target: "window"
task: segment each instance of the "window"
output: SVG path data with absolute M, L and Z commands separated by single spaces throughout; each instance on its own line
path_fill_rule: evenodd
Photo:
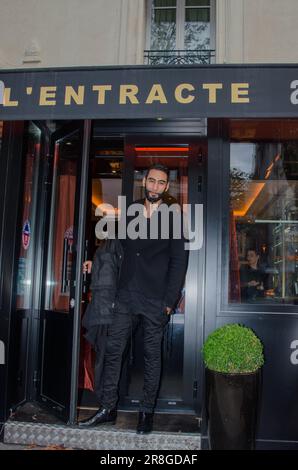
M 257 121 L 232 121 L 230 127 L 230 223 L 229 246 L 229 303 L 269 303 L 298 304 L 298 120 Z
M 194 0 L 186 0 L 185 5 L 185 13 L 184 36 L 184 48 L 187 49 L 210 49 L 210 1 L 202 0 L 198 1 Z
M 176 47 L 176 38 L 177 34 L 176 29 L 176 0 L 153 0 L 152 4 L 151 17 L 151 23 L 150 48 L 153 50 L 174 50 Z
M 167 52 L 170 56 L 177 56 L 177 54 L 169 54 L 172 51 L 184 51 L 186 55 L 190 56 L 190 51 L 206 51 L 201 57 L 207 57 L 206 52 L 213 48 L 213 42 L 212 38 L 213 34 L 211 30 L 213 24 L 214 4 L 214 0 L 149 0 L 148 4 L 147 49 L 151 51 L 151 56 L 154 51 L 156 56 L 161 57 L 161 52 Z M 159 59 L 159 62 L 169 63 L 168 61 Z

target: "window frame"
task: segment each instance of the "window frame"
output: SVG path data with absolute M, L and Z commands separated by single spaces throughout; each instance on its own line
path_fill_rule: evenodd
M 190 6 L 186 6 L 185 0 L 176 0 L 176 7 L 160 7 L 160 9 L 176 8 L 176 45 L 174 50 L 185 50 L 184 38 L 184 34 L 185 16 L 186 9 L 195 8 L 206 8 L 206 6 L 200 6 L 196 7 Z M 214 50 L 215 48 L 216 15 L 216 0 L 210 0 L 210 50 Z M 152 8 L 153 0 L 147 0 L 146 3 L 146 49 L 151 51 L 151 30 Z

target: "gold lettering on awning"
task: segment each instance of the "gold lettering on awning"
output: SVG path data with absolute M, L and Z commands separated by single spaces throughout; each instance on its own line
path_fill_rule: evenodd
M 248 93 L 249 83 L 232 83 L 231 86 L 231 103 L 249 103 L 250 101 L 248 95 Z
M 162 104 L 166 104 L 167 102 L 166 96 L 165 95 L 161 84 L 153 84 L 147 98 L 145 102 L 147 104 L 152 104 L 154 100 L 155 101 L 159 101 Z
M 175 89 L 175 97 L 176 101 L 182 104 L 187 104 L 192 102 L 195 98 L 195 96 L 189 93 L 186 97 L 184 93 L 183 93 L 185 90 L 190 91 L 194 91 L 195 89 L 193 85 L 188 83 L 181 83 L 183 84 L 179 84 Z
M 73 100 L 75 104 L 79 105 L 83 105 L 84 104 L 84 100 L 85 86 L 81 85 L 80 84 L 77 91 L 71 86 L 66 86 L 65 89 L 65 99 L 64 104 L 67 105 L 71 105 L 71 101 Z
M 217 99 L 217 90 L 219 90 L 223 88 L 223 87 L 222 83 L 204 83 L 203 85 L 203 89 L 208 90 L 209 92 L 208 102 L 213 104 L 216 103 Z
M 50 98 L 55 98 L 56 96 L 56 91 L 57 87 L 55 86 L 42 86 L 40 89 L 40 94 L 39 105 L 42 106 L 55 106 L 56 104 L 56 100 Z
M 138 91 L 138 86 L 131 84 L 127 84 L 123 85 L 120 85 L 120 89 L 119 104 L 125 104 L 127 103 L 127 99 L 129 100 L 131 104 L 139 104 L 139 101 L 136 95 L 137 95 Z
M 112 90 L 112 86 L 110 85 L 93 85 L 92 88 L 93 91 L 97 91 L 98 93 L 98 104 L 103 105 L 105 104 L 106 92 L 106 91 L 110 91 Z
M 4 89 L 3 98 L 3 106 L 6 107 L 14 107 L 18 106 L 19 102 L 16 100 L 11 100 L 11 88 L 6 88 Z

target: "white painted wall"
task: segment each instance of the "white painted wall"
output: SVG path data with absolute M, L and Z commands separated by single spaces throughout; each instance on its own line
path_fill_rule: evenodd
M 216 40 L 217 62 L 222 63 L 292 63 L 298 62 L 298 36 L 297 32 L 298 12 L 298 0 L 217 0 L 216 23 Z
M 145 0 L 0 0 L 0 66 L 5 68 L 26 67 L 46 67 L 96 65 L 131 64 L 143 63 L 143 55 L 145 36 Z M 25 56 L 31 50 L 33 54 Z
M 65 66 L 142 64 L 145 46 L 146 8 L 146 0 L 0 0 L 0 67 L 5 68 L 34 67 L 54 67 Z M 298 14 L 298 0 L 216 0 L 216 63 L 277 63 L 298 62 L 298 36 L 297 32 Z

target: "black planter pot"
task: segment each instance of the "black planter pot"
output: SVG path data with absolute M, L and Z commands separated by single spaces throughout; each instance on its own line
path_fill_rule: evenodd
M 257 416 L 258 400 L 261 375 L 261 368 L 254 373 L 242 374 L 226 374 L 206 369 L 207 412 L 209 423 L 209 445 L 211 450 L 221 449 L 250 450 L 254 449 Z

